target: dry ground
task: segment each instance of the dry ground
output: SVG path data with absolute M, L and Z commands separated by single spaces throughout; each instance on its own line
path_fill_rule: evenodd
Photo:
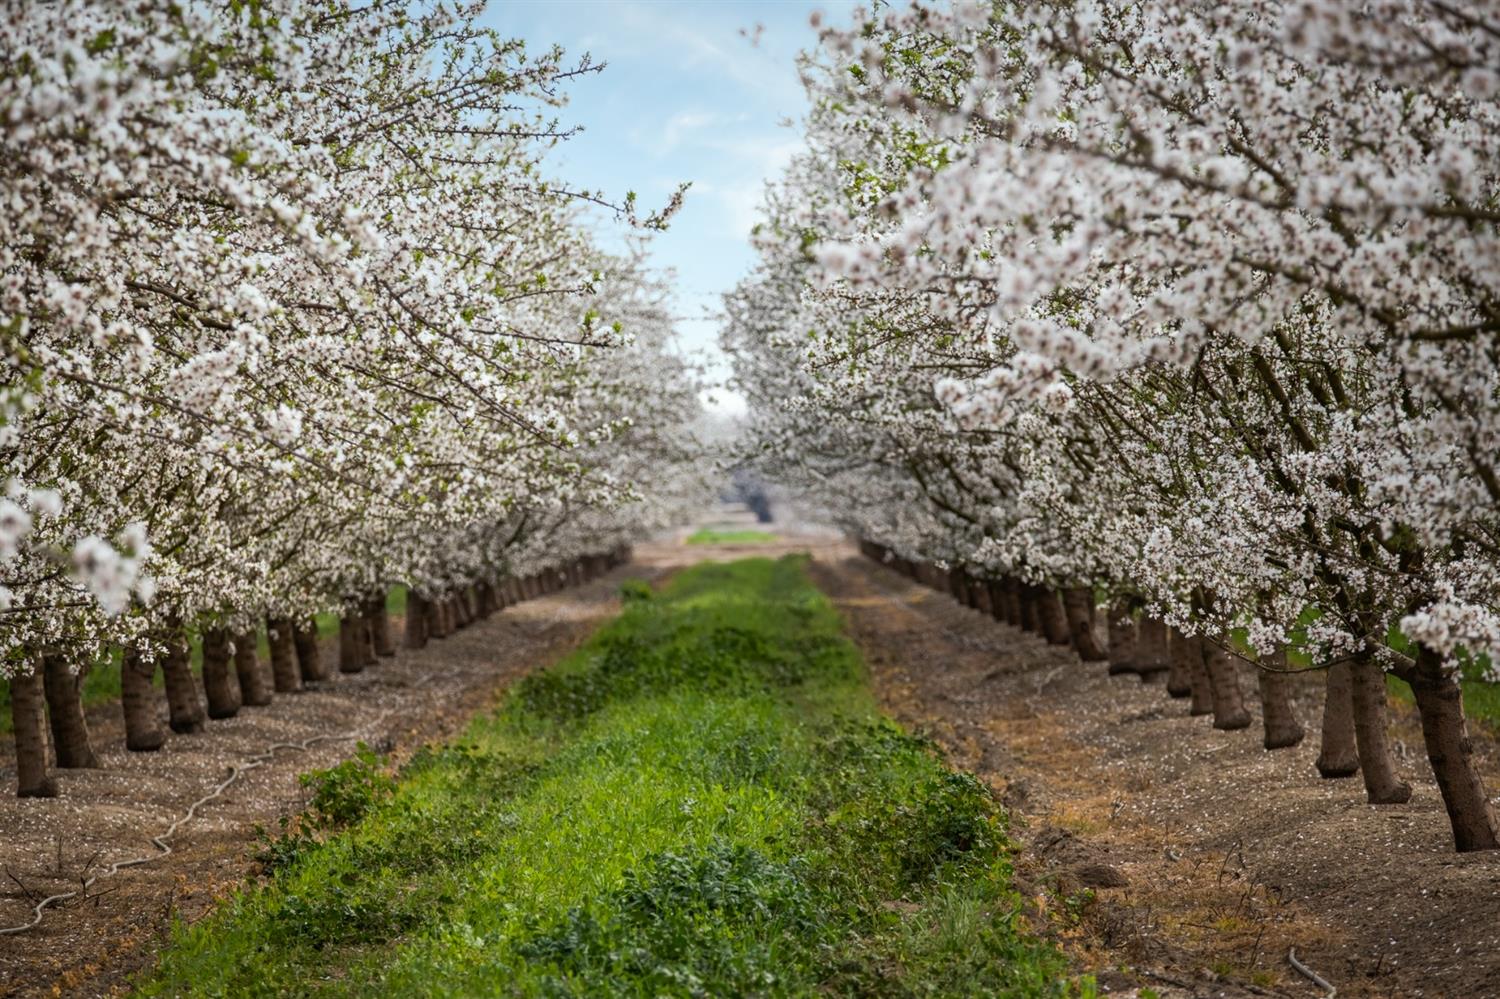
M 150 960 L 174 917 L 195 919 L 251 872 L 255 825 L 274 828 L 278 817 L 301 810 L 306 800 L 296 775 L 349 757 L 358 739 L 400 758 L 424 742 L 451 734 L 517 676 L 560 658 L 616 611 L 618 580 L 647 571 L 627 566 L 584 586 L 517 605 L 416 652 L 403 651 L 360 674 L 339 677 L 300 694 L 278 695 L 269 707 L 243 710 L 235 719 L 213 722 L 201 736 L 171 737 L 159 753 L 127 753 L 117 703 L 90 710 L 90 725 L 104 770 L 61 772 L 62 796 L 48 800 L 13 798 L 14 755 L 8 738 L 0 749 L 0 927 L 30 919 L 32 898 L 76 888 L 80 879 L 114 861 L 154 853 L 148 841 L 222 779 L 229 767 L 277 742 L 300 742 L 325 733 L 351 736 L 298 751 L 281 751 L 271 764 L 249 772 L 184 826 L 172 842 L 175 852 L 96 883 L 87 902 L 72 901 L 47 911 L 39 927 L 18 936 L 0 936 L 0 996 L 46 995 L 99 996 L 122 990 L 131 974 Z M 337 654 L 327 641 L 322 654 Z
M 1396 711 L 1404 777 L 1415 787 L 1410 804 L 1369 807 L 1358 779 L 1321 780 L 1314 769 L 1322 692 L 1316 675 L 1299 688 L 1296 707 L 1309 734 L 1300 747 L 1269 753 L 1261 749 L 1259 723 L 1244 732 L 1215 732 L 1205 718 L 1188 718 L 1186 704 L 1133 677 L 1108 677 L 1104 668 L 981 615 L 846 550 L 826 553 L 813 567 L 814 580 L 842 607 L 851 635 L 864 650 L 882 700 L 892 715 L 933 737 L 956 765 L 979 773 L 1013 811 L 1022 848 L 1017 867 L 1038 913 L 1107 989 L 1127 993 L 1144 984 L 1165 995 L 1321 994 L 1286 962 L 1289 949 L 1338 988 L 1338 996 L 1500 997 L 1500 854 L 1454 854 L 1441 801 L 1422 753 L 1420 732 L 1409 712 Z M 1500 789 L 1500 752 L 1488 737 L 1479 740 L 1488 786 Z M 1086 888 L 1119 879 L 1124 886 Z

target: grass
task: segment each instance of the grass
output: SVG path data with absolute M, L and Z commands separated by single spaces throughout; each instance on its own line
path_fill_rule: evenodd
M 756 530 L 723 530 L 704 528 L 697 531 L 686 539 L 687 544 L 715 545 L 720 544 L 749 544 L 773 542 L 779 540 L 775 534 Z
M 1471 721 L 1484 726 L 1493 734 L 1500 735 L 1500 684 L 1481 679 L 1469 674 L 1461 679 L 1465 716 Z M 1387 690 L 1393 699 L 1405 705 L 1414 706 L 1415 700 L 1409 684 L 1391 674 L 1386 674 Z
M 831 606 L 806 580 L 801 559 L 697 566 L 659 593 L 631 583 L 623 613 L 566 660 L 517 684 L 494 713 L 477 718 L 455 742 L 421 751 L 391 782 L 369 754 L 309 778 L 313 807 L 267 842 L 263 857 L 272 873 L 193 926 L 178 926 L 157 970 L 137 984 L 144 995 L 625 996 L 814 995 L 1094 995 L 1090 981 L 1072 981 L 1060 952 L 1029 935 L 1012 875 L 1003 815 L 974 778 L 947 770 L 929 747 L 878 714 L 862 663 Z
M 92 665 L 83 680 L 81 698 L 85 708 L 118 701 L 121 695 L 121 680 L 119 672 L 121 654 L 119 649 L 111 647 L 107 657 Z M 0 677 L 0 734 L 8 734 L 14 729 L 10 711 L 10 690 L 8 681 Z M 387 597 L 387 612 L 394 615 L 404 615 L 407 601 L 407 587 L 398 584 L 390 590 Z M 340 618 L 331 614 L 316 614 L 315 619 L 320 637 L 330 637 L 338 632 Z M 201 644 L 196 633 L 189 633 L 191 665 L 195 673 L 201 673 Z M 265 632 L 263 628 L 258 635 L 259 656 L 264 661 L 269 659 L 270 651 Z M 154 683 L 159 688 L 163 686 L 163 676 L 158 669 L 154 676 Z

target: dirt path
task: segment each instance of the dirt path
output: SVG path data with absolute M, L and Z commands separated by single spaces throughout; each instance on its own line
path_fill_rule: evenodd
M 956 765 L 980 773 L 1019 818 L 1019 877 L 1036 905 L 1079 959 L 1112 992 L 1148 985 L 1163 995 L 1320 995 L 1287 962 L 1288 949 L 1338 987 L 1338 996 L 1500 997 L 1500 854 L 1454 854 L 1442 805 L 1421 750 L 1420 731 L 1404 711 L 1395 723 L 1413 800 L 1402 806 L 1366 806 L 1359 779 L 1326 781 L 1314 772 L 1322 686 L 1312 677 L 1298 691 L 1297 710 L 1310 734 L 1300 747 L 1268 753 L 1261 748 L 1259 721 L 1246 732 L 1218 733 L 1158 687 L 1082 664 L 1073 653 L 989 619 L 846 550 L 823 552 L 813 567 L 814 580 L 836 600 L 866 655 L 882 700 L 892 715 L 935 738 Z M 1480 748 L 1490 789 L 1500 788 L 1500 752 L 1488 738 Z
M 423 743 L 452 733 L 518 675 L 559 659 L 617 610 L 617 583 L 626 576 L 653 576 L 656 569 L 626 566 L 584 586 L 518 605 L 416 652 L 403 652 L 357 675 L 340 677 L 297 695 L 280 695 L 266 708 L 244 710 L 234 719 L 211 723 L 204 735 L 170 738 L 162 751 L 149 754 L 126 753 L 118 704 L 104 705 L 90 712 L 91 729 L 105 769 L 62 773 L 62 796 L 48 800 L 13 798 L 14 758 L 8 739 L 0 753 L 0 891 L 0 927 L 30 919 L 32 897 L 78 888 L 79 880 L 115 861 L 155 852 L 147 841 L 225 777 L 228 768 L 278 742 L 300 742 L 317 735 L 350 735 L 300 752 L 282 751 L 272 763 L 251 771 L 203 809 L 172 841 L 173 853 L 101 881 L 90 890 L 91 900 L 48 910 L 39 926 L 19 936 L 0 936 L 0 996 L 44 995 L 95 996 L 117 991 L 134 971 L 148 962 L 174 917 L 192 920 L 205 913 L 217 897 L 245 881 L 257 823 L 273 829 L 279 816 L 300 810 L 306 801 L 296 775 L 331 765 L 352 754 L 356 739 L 400 757 Z M 325 642 L 324 656 L 337 653 Z

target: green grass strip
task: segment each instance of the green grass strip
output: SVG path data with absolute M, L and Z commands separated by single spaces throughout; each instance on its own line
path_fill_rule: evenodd
M 315 791 L 312 811 L 266 849 L 275 875 L 235 896 L 196 926 L 178 926 L 158 970 L 139 985 L 144 995 L 621 996 L 878 995 L 902 996 L 1093 995 L 1091 982 L 1073 980 L 1059 952 L 1028 934 L 1012 875 L 1004 821 L 986 788 L 944 766 L 930 747 L 878 714 L 858 651 L 843 637 L 837 612 L 806 579 L 803 559 L 696 566 L 656 594 L 639 582 L 627 586 L 624 612 L 565 661 L 518 684 L 495 714 L 475 720 L 458 741 L 420 753 L 391 781 L 368 755 L 307 779 Z
M 704 528 L 697 531 L 686 539 L 687 544 L 713 545 L 720 544 L 746 544 L 769 543 L 779 540 L 776 534 L 751 529 L 735 530 L 721 530 Z

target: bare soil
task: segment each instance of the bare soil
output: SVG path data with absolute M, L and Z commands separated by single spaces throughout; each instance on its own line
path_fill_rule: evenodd
M 300 811 L 307 803 L 297 775 L 349 758 L 359 740 L 400 760 L 423 743 L 452 734 L 518 676 L 561 658 L 617 610 L 618 580 L 652 571 L 626 566 L 588 584 L 517 605 L 415 652 L 402 651 L 357 675 L 342 675 L 299 694 L 278 695 L 268 707 L 244 709 L 233 719 L 210 722 L 205 734 L 171 737 L 158 753 L 128 753 L 118 704 L 102 705 L 88 714 L 103 770 L 58 772 L 63 792 L 55 799 L 15 799 L 14 746 L 6 739 L 0 753 L 0 927 L 30 920 L 33 900 L 66 890 L 115 861 L 157 853 L 149 841 L 227 776 L 229 768 L 279 742 L 301 742 L 318 735 L 342 736 L 301 751 L 278 751 L 273 762 L 247 772 L 180 829 L 171 842 L 173 852 L 99 881 L 81 898 L 47 910 L 39 926 L 20 935 L 0 936 L 0 996 L 103 996 L 126 990 L 130 976 L 151 961 L 175 919 L 195 920 L 252 873 L 256 825 L 274 829 L 279 817 Z M 323 656 L 336 656 L 335 643 L 324 641 Z
M 813 565 L 813 578 L 841 607 L 851 636 L 863 649 L 885 708 L 907 725 L 931 736 L 955 765 L 981 775 L 1010 809 L 1021 846 L 1016 866 L 1035 921 L 1057 937 L 1108 992 L 1129 994 L 1146 985 L 1165 996 L 1321 995 L 1288 961 L 1289 951 L 1336 987 L 1339 996 L 1500 997 L 1500 853 L 1456 854 L 1413 713 L 1392 706 L 1402 777 L 1414 786 L 1408 805 L 1369 806 L 1359 779 L 1323 780 L 1315 771 L 1322 698 L 1321 676 L 1309 674 L 1298 686 L 1295 705 L 1308 737 L 1296 748 L 1264 752 L 1259 715 L 1248 731 L 1218 732 L 1157 686 L 1080 661 L 1074 653 L 997 622 L 845 549 L 824 552 Z M 1488 733 L 1474 733 L 1488 787 L 1500 789 L 1500 749 Z M 1254 677 L 1240 679 L 1252 702 Z

